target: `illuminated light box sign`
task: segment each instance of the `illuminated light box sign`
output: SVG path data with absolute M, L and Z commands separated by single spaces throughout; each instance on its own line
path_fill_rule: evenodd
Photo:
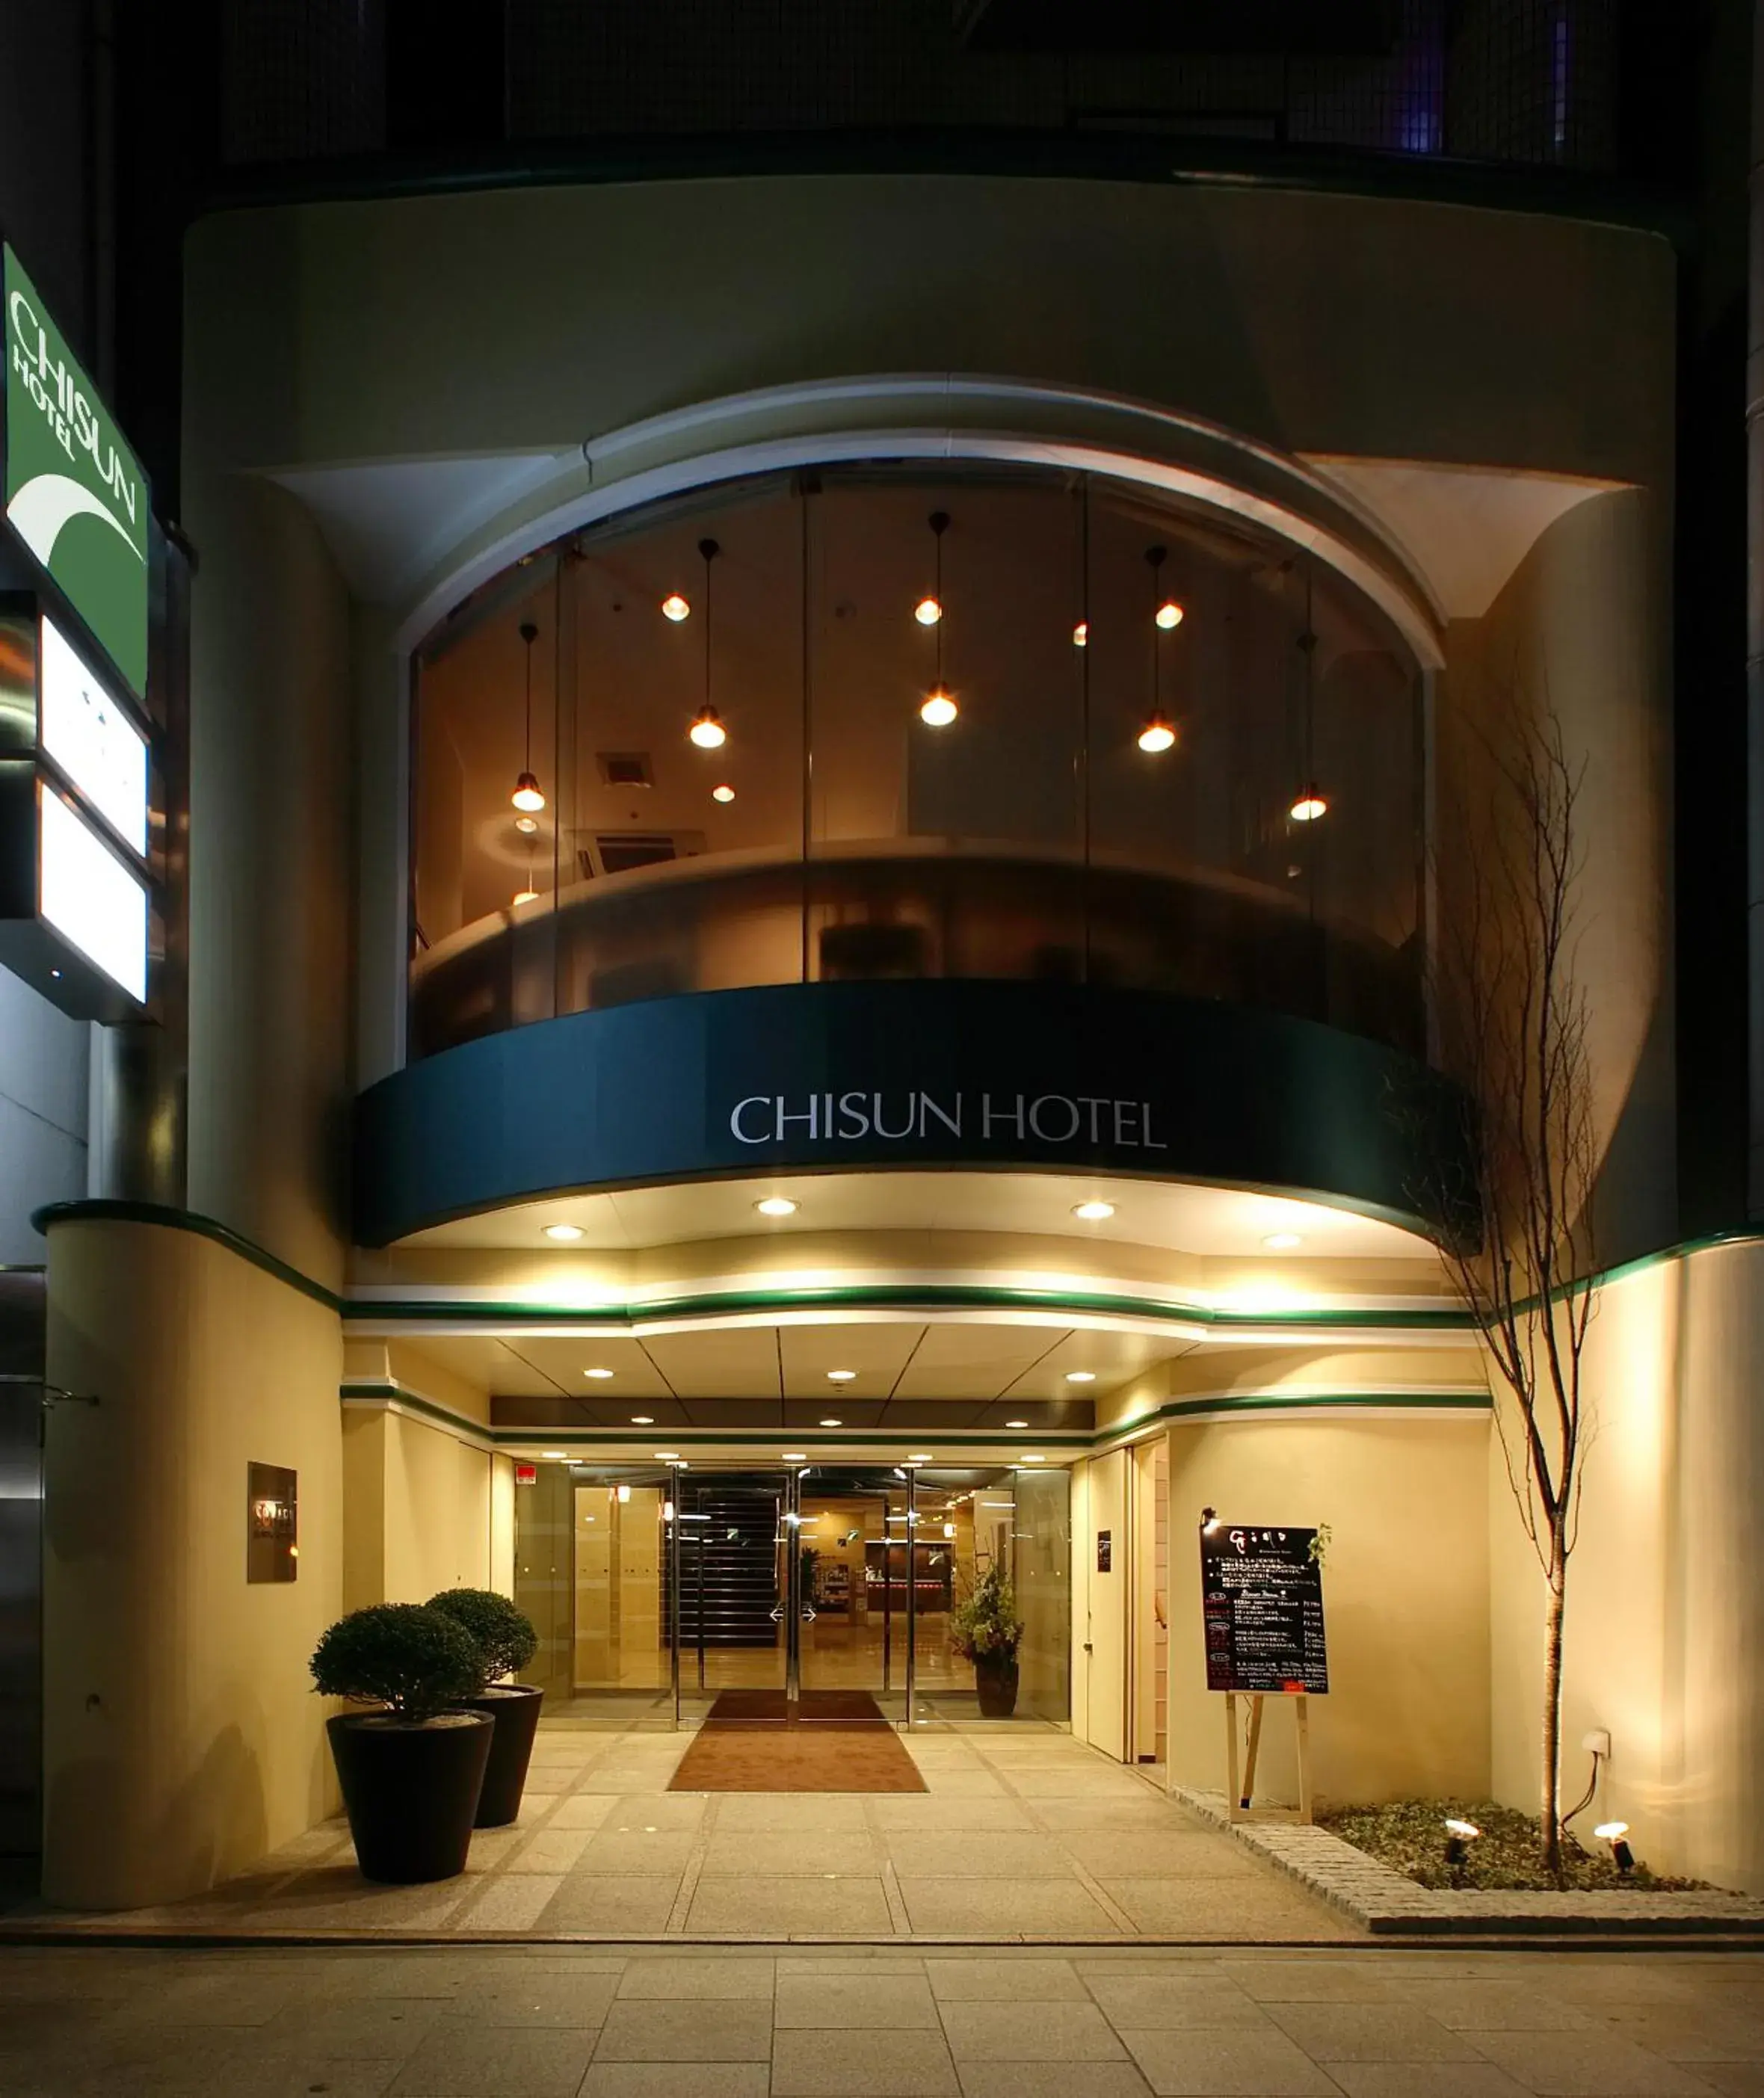
M 148 898 L 146 884 L 46 783 L 39 788 L 39 854 L 38 908 L 41 917 L 138 1004 L 146 1000 L 148 947 Z
M 73 1016 L 113 1022 L 138 1017 L 147 996 L 151 906 L 148 849 L 151 751 L 147 732 L 59 625 L 26 595 L 0 606 L 0 960 Z
M 41 748 L 82 797 L 136 854 L 145 856 L 148 832 L 148 746 L 147 740 L 90 667 L 46 616 L 40 622 L 38 654 L 38 737 Z
M 112 659 L 130 692 L 143 694 L 147 676 L 149 488 L 142 466 L 9 245 L 3 249 L 6 520 Z

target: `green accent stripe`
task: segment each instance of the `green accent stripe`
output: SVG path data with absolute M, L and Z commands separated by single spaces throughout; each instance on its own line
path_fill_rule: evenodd
M 1345 1407 L 1356 1411 L 1441 1410 L 1472 1413 L 1488 1413 L 1491 1402 L 1486 1390 L 1436 1393 L 1343 1393 L 1260 1394 L 1173 1399 L 1130 1420 L 1098 1432 L 1095 1445 L 1100 1451 L 1143 1433 L 1148 1424 L 1221 1414 L 1275 1412 Z
M 488 1424 L 455 1411 L 406 1388 L 393 1380 L 345 1381 L 339 1389 L 342 1400 L 371 1400 L 397 1404 L 402 1409 L 428 1418 L 450 1430 L 463 1431 L 480 1440 L 494 1442 L 497 1433 Z
M 50 1205 L 33 1212 L 32 1224 L 41 1234 L 67 1222 L 123 1222 L 181 1230 L 206 1238 L 347 1320 L 454 1324 L 489 1319 L 514 1326 L 567 1323 L 586 1332 L 616 1332 L 657 1318 L 690 1318 L 813 1306 L 914 1310 L 1026 1307 L 1107 1314 L 1208 1326 L 1222 1332 L 1280 1328 L 1324 1331 L 1354 1328 L 1476 1332 L 1472 1315 L 1462 1306 L 1408 1311 L 1384 1309 L 1241 1312 L 1081 1290 L 1068 1292 L 988 1286 L 834 1286 L 823 1288 L 705 1294 L 596 1310 L 499 1302 L 410 1301 L 344 1298 L 217 1219 L 174 1205 L 100 1197 Z M 1560 1292 L 1607 1285 L 1710 1249 L 1764 1243 L 1764 1231 L 1748 1227 L 1714 1232 L 1673 1244 L 1599 1271 Z

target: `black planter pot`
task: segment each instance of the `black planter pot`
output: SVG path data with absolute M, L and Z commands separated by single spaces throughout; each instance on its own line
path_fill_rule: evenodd
M 395 1722 L 381 1714 L 338 1715 L 327 1721 L 327 1732 L 344 1800 L 358 1864 L 364 1876 L 377 1881 L 402 1884 L 445 1880 L 463 1872 L 494 1730 L 489 1720 L 476 1713 L 454 1712 L 424 1723 Z
M 465 1709 L 485 1714 L 493 1721 L 494 1736 L 474 1824 L 480 1828 L 507 1825 L 517 1819 L 544 1694 L 542 1688 L 502 1684 L 465 1702 Z
M 976 1656 L 974 1661 L 976 1686 L 980 1714 L 982 1718 L 1006 1718 L 1013 1715 L 1017 1700 L 1019 1684 L 1019 1667 L 1014 1653 L 1008 1660 L 996 1657 Z

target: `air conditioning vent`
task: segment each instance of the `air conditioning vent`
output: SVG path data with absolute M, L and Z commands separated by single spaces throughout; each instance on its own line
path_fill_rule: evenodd
M 582 880 L 621 873 L 696 856 L 704 851 L 705 838 L 703 831 L 576 832 L 575 850 Z
M 597 763 L 602 783 L 620 788 L 652 788 L 654 783 L 650 756 L 646 753 L 597 753 Z

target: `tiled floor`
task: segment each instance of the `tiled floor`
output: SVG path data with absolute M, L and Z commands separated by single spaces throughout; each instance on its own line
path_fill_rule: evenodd
M 0 1947 L 0 2091 L 47 2098 L 222 2094 L 227 2098 L 1175 2098 L 1191 2093 L 1249 2098 L 1738 2098 L 1764 2092 L 1764 1956 L 1327 1949 L 1258 1954 L 1092 1947 L 990 1954 L 884 1948 L 867 1954 L 498 1947 L 182 1951 Z
M 1224 1836 L 1205 1829 L 1144 1779 L 1051 1729 L 1003 1727 L 904 1736 L 926 1777 L 924 1794 L 672 1794 L 665 1788 L 690 1735 L 542 1729 L 519 1824 L 476 1836 L 467 1875 L 437 1885 L 388 1889 L 362 1880 L 342 1822 L 316 1829 L 241 1880 L 200 1898 L 128 1916 L 131 1927 L 233 1933 L 532 1933 L 556 1937 L 815 1939 L 1283 1942 L 1357 1938 L 1357 1927 Z

